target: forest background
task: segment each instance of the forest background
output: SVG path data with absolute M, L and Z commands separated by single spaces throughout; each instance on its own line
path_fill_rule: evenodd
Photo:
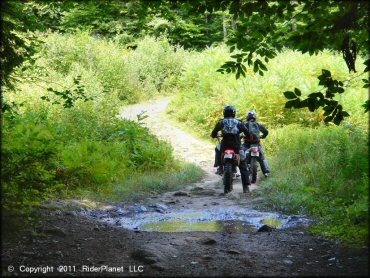
M 1 170 L 3 221 L 26 219 L 35 215 L 43 200 L 81 196 L 109 200 L 135 200 L 154 190 L 160 192 L 197 180 L 203 174 L 199 168 L 174 159 L 171 146 L 157 139 L 142 123 L 145 115 L 138 116 L 137 121 L 128 121 L 117 117 L 123 105 L 165 96 L 173 96 L 167 115 L 194 135 L 209 140 L 210 131 L 222 116 L 222 109 L 227 104 L 235 105 L 242 120 L 251 108 L 257 111 L 259 121 L 269 129 L 270 134 L 263 144 L 273 172 L 272 177 L 262 182 L 256 194 L 264 197 L 262 208 L 307 215 L 321 220 L 311 230 L 317 233 L 355 243 L 368 242 L 368 66 L 368 4 L 364 1 L 313 1 L 309 4 L 299 1 L 286 2 L 246 1 L 116 1 L 2 1 L 2 29 L 1 62 L 2 68 L 2 141 Z M 355 50 L 348 40 L 348 50 L 345 43 L 348 36 L 355 44 Z M 356 61 L 350 59 L 355 53 Z

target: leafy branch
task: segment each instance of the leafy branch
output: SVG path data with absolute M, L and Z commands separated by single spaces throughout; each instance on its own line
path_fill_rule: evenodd
M 308 95 L 306 99 L 301 100 L 301 91 L 297 88 L 294 89 L 294 91 L 288 91 L 284 92 L 284 96 L 290 100 L 285 103 L 285 108 L 308 108 L 312 112 L 322 107 L 325 112 L 324 112 L 323 116 L 326 116 L 324 120 L 326 122 L 332 122 L 338 126 L 344 118 L 350 116 L 349 113 L 343 110 L 343 106 L 337 102 L 334 98 L 337 94 L 343 94 L 345 91 L 344 87 L 344 82 L 347 82 L 347 86 L 349 81 L 360 76 L 365 73 L 365 72 L 343 82 L 332 78 L 331 72 L 322 68 L 322 74 L 318 77 L 319 81 L 319 85 L 323 85 L 326 90 L 325 92 L 318 91 L 312 93 Z M 365 83 L 364 88 L 369 88 L 369 79 L 362 79 Z M 369 101 L 362 106 L 365 108 L 365 112 L 369 111 Z
M 49 96 L 43 96 L 40 98 L 46 101 L 51 102 L 53 103 L 51 104 L 63 104 L 64 109 L 65 108 L 69 108 L 73 107 L 75 102 L 80 99 L 86 102 L 90 100 L 93 100 L 93 97 L 87 97 L 85 88 L 81 83 L 81 77 L 80 75 L 76 77 L 75 77 L 73 81 L 74 85 L 72 85 L 76 88 L 71 89 L 71 87 L 63 91 L 59 91 L 52 88 L 50 88 L 46 89 L 50 92 L 54 93 L 55 97 L 56 96 L 60 98 L 57 100 L 52 101 Z

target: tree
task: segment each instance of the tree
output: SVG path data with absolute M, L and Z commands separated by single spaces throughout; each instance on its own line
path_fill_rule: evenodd
M 224 63 L 218 71 L 222 73 L 235 73 L 236 77 L 245 76 L 246 66 L 253 67 L 254 72 L 263 75 L 267 68 L 268 61 L 275 57 L 278 51 L 284 47 L 288 47 L 312 55 L 326 49 L 341 51 L 350 72 L 356 72 L 356 55 L 362 55 L 367 56 L 365 71 L 357 76 L 362 75 L 369 71 L 369 56 L 368 16 L 369 5 L 367 1 L 311 1 L 293 0 L 289 1 L 245 0 L 218 1 L 214 0 L 204 1 L 196 8 L 197 12 L 204 12 L 208 10 L 217 10 L 228 11 L 236 22 L 237 28 L 229 34 L 227 42 L 232 53 L 231 60 Z M 329 70 L 323 69 L 322 74 L 318 77 L 320 85 L 324 86 L 325 92 L 313 92 L 305 99 L 301 100 L 301 92 L 298 88 L 283 93 L 289 100 L 286 104 L 285 108 L 302 108 L 306 107 L 311 111 L 323 107 L 326 122 L 332 121 L 338 125 L 345 117 L 350 116 L 334 98 L 336 95 L 345 93 L 345 81 L 334 79 Z M 369 88 L 369 79 L 363 79 L 365 88 Z M 369 102 L 363 105 L 368 112 Z

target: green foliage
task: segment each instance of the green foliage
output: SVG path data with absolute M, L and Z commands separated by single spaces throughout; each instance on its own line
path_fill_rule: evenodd
M 237 80 L 242 74 L 245 78 L 247 71 L 246 63 L 262 76 L 267 69 L 266 64 L 277 55 L 277 51 L 285 47 L 314 55 L 326 49 L 331 49 L 342 52 L 345 62 L 350 72 L 356 72 L 356 57 L 360 55 L 368 56 L 369 37 L 367 32 L 368 12 L 369 7 L 367 1 L 335 1 L 317 2 L 297 1 L 293 3 L 284 1 L 269 3 L 265 1 L 242 1 L 236 0 L 227 2 L 217 1 L 203 2 L 198 10 L 208 9 L 210 5 L 215 10 L 228 11 L 237 21 L 237 27 L 227 41 L 230 49 L 232 59 L 226 62 L 217 70 L 222 73 L 234 73 Z M 322 96 L 316 91 L 314 96 L 310 97 L 301 102 L 299 98 L 287 102 L 286 108 L 298 108 L 307 107 L 313 112 L 319 107 L 327 108 L 326 122 L 333 122 L 338 125 L 345 117 L 349 116 L 348 112 L 342 111 L 343 107 L 332 101 L 332 94 L 345 92 L 344 81 L 331 80 L 329 83 L 324 81 L 330 78 L 330 71 L 324 71 L 323 75 L 319 76 L 320 84 L 328 88 L 330 96 Z M 364 64 L 369 65 L 369 59 Z M 263 57 L 264 62 L 260 61 Z
M 327 236 L 338 237 L 345 240 L 360 242 L 368 241 L 368 157 L 367 135 L 366 131 L 353 127 L 332 127 L 304 128 L 294 125 L 289 125 L 282 128 L 272 130 L 263 144 L 269 160 L 272 171 L 271 178 L 262 182 L 260 194 L 266 198 L 264 206 L 290 213 L 302 213 L 319 219 L 313 230 Z
M 58 121 L 53 117 L 53 113 L 42 111 L 25 112 L 12 119 L 6 118 L 4 123 L 7 127 L 3 133 L 2 161 L 4 166 L 2 170 L 2 179 L 4 186 L 4 196 L 3 203 L 5 208 L 15 210 L 23 210 L 30 206 L 37 205 L 39 201 L 55 193 L 66 194 L 71 190 L 82 187 L 106 186 L 113 182 L 120 183 L 131 176 L 144 174 L 148 171 L 164 171 L 173 169 L 174 160 L 171 147 L 163 142 L 159 141 L 144 128 L 137 123 L 111 118 L 108 113 L 109 109 L 103 114 L 91 116 L 91 104 L 84 109 L 73 107 L 67 110 L 58 110 Z
M 222 117 L 222 109 L 227 104 L 234 104 L 238 111 L 236 116 L 244 119 L 248 110 L 256 109 L 260 121 L 271 128 L 288 124 L 296 123 L 308 126 L 314 126 L 324 122 L 326 110 L 318 110 L 311 114 L 307 109 L 294 110 L 285 108 L 286 96 L 292 98 L 298 96 L 302 98 L 308 97 L 309 92 L 320 90 L 315 77 L 321 70 L 321 65 L 324 65 L 340 79 L 347 74 L 346 65 L 341 62 L 341 56 L 327 51 L 314 57 L 288 50 L 281 51 L 275 59 L 270 61 L 270 68 L 263 78 L 249 69 L 245 78 L 237 80 L 232 76 L 219 74 L 215 71 L 229 54 L 225 47 L 212 47 L 200 53 L 193 52 L 184 65 L 185 70 L 179 83 L 179 92 L 170 105 L 169 111 L 179 121 L 184 123 L 203 137 L 208 138 L 210 133 L 217 120 Z M 366 100 L 366 89 L 362 88 L 361 80 L 354 79 L 346 84 L 349 95 L 338 94 L 332 99 L 340 102 L 347 107 L 351 117 L 346 119 L 343 123 L 357 124 L 367 128 L 367 120 L 358 104 Z M 296 88 L 295 92 L 285 93 L 285 97 L 282 93 L 293 87 L 301 87 L 302 91 Z
M 291 99 L 286 103 L 285 108 L 301 108 L 308 107 L 311 112 L 312 112 L 322 106 L 325 113 L 322 115 L 327 117 L 323 121 L 328 122 L 333 121 L 335 125 L 339 125 L 344 118 L 350 115 L 345 111 L 343 111 L 342 105 L 338 104 L 338 101 L 333 100 L 337 93 L 340 94 L 344 93 L 344 82 L 333 79 L 330 71 L 326 70 L 322 70 L 322 74 L 317 78 L 320 80 L 319 85 L 323 85 L 326 89 L 325 95 L 321 92 L 316 92 L 309 94 L 307 98 L 302 101 L 300 100 L 301 92 L 298 88 L 295 88 L 294 92 L 288 91 L 284 92 L 285 98 Z
M 14 69 L 22 64 L 25 59 L 29 59 L 35 52 L 39 43 L 38 39 L 34 32 L 40 27 L 38 24 L 35 14 L 31 11 L 27 10 L 21 2 L 13 1 L 1 1 L 1 23 L 2 35 L 0 51 L 1 77 L 2 83 L 10 87 L 14 78 L 11 75 Z
M 35 59 L 35 66 L 22 71 L 25 79 L 14 84 L 15 90 L 6 89 L 6 97 L 9 103 L 14 103 L 12 113 L 6 111 L 4 121 L 2 159 L 2 181 L 4 181 L 3 203 L 5 208 L 12 211 L 25 212 L 51 196 L 66 196 L 82 188 L 90 190 L 105 190 L 113 184 L 124 188 L 127 180 L 144 178 L 158 171 L 159 179 L 171 184 L 169 177 L 185 170 L 174 161 L 171 147 L 150 134 L 148 129 L 139 124 L 143 116 L 138 117 L 138 122 L 122 120 L 117 117 L 122 99 L 126 102 L 134 102 L 145 97 L 149 97 L 173 87 L 177 78 L 181 73 L 181 61 L 186 55 L 180 48 L 175 51 L 166 40 L 156 40 L 148 37 L 138 44 L 137 50 L 128 50 L 121 47 L 116 43 L 94 38 L 84 31 L 74 35 L 51 34 L 45 37 L 42 49 Z M 135 187 L 125 190 L 129 196 Z M 195 179 L 191 174 L 187 174 L 185 179 Z
M 94 99 L 91 97 L 87 97 L 85 94 L 85 88 L 80 84 L 81 76 L 78 76 L 73 80 L 75 87 L 73 90 L 67 89 L 64 91 L 59 91 L 55 90 L 52 88 L 48 88 L 48 91 L 52 92 L 57 96 L 58 96 L 60 100 L 55 100 L 52 104 L 61 104 L 61 102 L 59 101 L 64 101 L 63 106 L 65 108 L 69 108 L 73 107 L 75 102 L 79 99 L 86 101 L 84 102 Z M 45 100 L 50 102 L 51 101 L 49 97 L 47 96 L 42 96 L 41 99 Z
M 166 39 L 158 40 L 148 37 L 141 40 L 135 50 L 127 50 L 118 43 L 92 37 L 86 32 L 80 32 L 74 35 L 51 34 L 45 38 L 42 50 L 39 54 L 40 58 L 36 62 L 36 68 L 32 71 L 26 71 L 31 76 L 43 77 L 45 81 L 50 80 L 50 82 L 61 83 L 65 86 L 52 86 L 58 88 L 52 90 L 62 92 L 66 96 L 66 88 L 72 87 L 77 90 L 72 96 L 80 96 L 84 99 L 94 96 L 90 92 L 96 91 L 96 95 L 116 94 L 122 100 L 128 103 L 133 103 L 153 96 L 160 92 L 167 91 L 176 81 L 181 72 L 182 63 L 185 58 L 185 52 L 180 48 L 171 46 Z M 79 82 L 87 90 L 86 97 L 78 93 L 78 84 L 76 84 L 76 76 L 81 76 Z M 54 102 L 58 100 L 46 94 L 42 96 Z M 68 75 L 68 82 L 56 82 L 62 80 L 64 75 Z

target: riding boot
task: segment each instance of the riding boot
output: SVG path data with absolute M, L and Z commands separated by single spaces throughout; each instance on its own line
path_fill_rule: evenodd
M 221 166 L 221 152 L 219 148 L 219 144 L 217 147 L 216 145 L 215 152 L 215 160 L 214 167 L 218 167 Z
M 240 171 L 243 188 L 243 192 L 248 192 L 249 190 L 249 186 L 251 183 L 249 177 L 250 176 L 249 173 L 247 162 L 246 160 L 242 160 L 244 161 L 240 161 L 239 168 Z

